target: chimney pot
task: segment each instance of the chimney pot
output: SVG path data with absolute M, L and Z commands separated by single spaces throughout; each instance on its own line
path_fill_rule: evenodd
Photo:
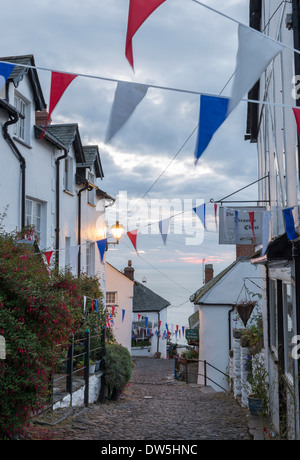
M 132 266 L 132 262 L 130 259 L 128 262 L 128 268 L 127 266 L 124 270 L 124 275 L 126 276 L 133 281 L 134 281 L 134 271 L 135 271 L 133 267 Z

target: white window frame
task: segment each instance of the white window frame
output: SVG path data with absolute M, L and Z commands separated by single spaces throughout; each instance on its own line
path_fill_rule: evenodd
M 19 117 L 18 122 L 14 124 L 13 131 L 14 136 L 20 141 L 25 142 L 28 146 L 30 143 L 30 131 L 29 133 L 30 125 L 30 102 L 20 94 L 17 92 L 15 92 L 14 99 L 14 105 L 16 109 L 23 117 Z
M 34 227 L 36 235 L 39 241 L 42 241 L 43 233 L 43 206 L 42 202 L 28 198 L 26 198 L 26 216 L 25 214 L 26 222 L 25 220 L 26 226 L 29 226 Z
M 95 274 L 95 255 L 94 257 L 95 251 L 95 245 L 93 242 L 87 241 L 86 246 L 86 272 L 88 276 L 91 276 Z
M 88 190 L 88 204 L 95 206 L 95 191 L 94 187 L 90 189 L 92 190 Z M 88 174 L 88 181 L 93 184 L 94 184 L 95 178 L 94 174 L 90 172 Z
M 64 166 L 64 190 L 69 192 L 73 194 L 74 189 L 73 170 L 73 157 L 72 159 L 69 155 L 66 159 L 65 157 Z
M 293 286 L 289 283 L 283 283 L 282 287 L 283 291 L 283 320 L 284 332 L 284 365 L 285 373 L 291 383 L 294 381 L 295 373 L 295 363 L 293 358 L 291 354 L 293 346 L 292 342 L 292 338 L 295 333 L 295 328 L 296 322 L 294 305 L 295 305 L 293 297 L 294 293 Z
M 107 291 L 106 294 L 106 304 L 109 305 L 117 305 L 118 303 L 118 292 L 116 291 Z

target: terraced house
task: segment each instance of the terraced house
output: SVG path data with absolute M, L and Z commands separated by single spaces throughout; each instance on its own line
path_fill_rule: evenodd
M 47 252 L 51 257 L 50 262 L 60 267 L 69 266 L 75 275 L 84 272 L 90 275 L 97 274 L 105 294 L 105 263 L 101 262 L 96 242 L 105 236 L 105 213 L 106 205 L 114 203 L 114 199 L 99 187 L 104 178 L 99 149 L 96 145 L 83 145 L 79 128 L 77 122 L 66 124 L 50 124 L 44 129 L 48 117 L 47 108 L 33 55 L 2 57 L 1 61 L 16 64 L 0 94 L 0 121 L 1 125 L 0 146 L 2 165 L 0 173 L 0 214 L 5 214 L 3 225 L 7 231 L 19 230 L 29 225 L 34 227 L 40 252 Z

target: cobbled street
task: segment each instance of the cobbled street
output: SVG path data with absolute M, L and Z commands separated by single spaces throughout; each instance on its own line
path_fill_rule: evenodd
M 174 380 L 174 360 L 143 358 L 136 358 L 131 380 L 118 402 L 107 401 L 103 404 L 93 404 L 88 408 L 81 408 L 76 416 L 72 416 L 50 427 L 34 423 L 32 429 L 27 432 L 27 439 L 78 440 L 177 440 L 250 440 L 247 422 L 247 411 L 240 406 L 230 393 L 220 392 L 210 392 L 200 386 Z

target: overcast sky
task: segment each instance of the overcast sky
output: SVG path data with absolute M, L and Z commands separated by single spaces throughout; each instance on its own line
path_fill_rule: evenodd
M 196 203 L 220 199 L 257 179 L 256 146 L 244 141 L 246 126 L 246 103 L 242 102 L 221 128 L 195 168 L 194 161 L 195 133 L 191 136 L 198 123 L 200 99 L 198 95 L 151 88 L 128 122 L 108 146 L 104 144 L 116 83 L 95 79 L 78 77 L 70 86 L 52 115 L 53 123 L 78 122 L 83 144 L 99 144 L 105 177 L 99 186 L 116 199 L 121 192 L 127 196 L 129 211 L 140 205 L 125 223 L 133 227 L 139 225 L 145 229 L 138 237 L 138 257 L 126 235 L 118 247 L 108 249 L 107 260 L 119 269 L 123 269 L 130 258 L 136 270 L 136 278 L 140 281 L 145 274 L 148 286 L 177 307 L 186 301 L 202 284 L 202 260 L 213 263 L 216 275 L 235 259 L 235 248 L 231 246 L 219 246 L 212 205 L 207 205 L 207 229 L 204 234 L 201 223 L 191 210 Z M 210 11 L 190 0 L 167 0 L 145 22 L 133 39 L 135 74 L 124 56 L 129 0 L 26 0 L 15 0 L 2 3 L 0 56 L 34 54 L 37 66 L 58 70 L 218 95 L 226 85 L 223 95 L 230 96 L 230 84 L 226 86 L 234 72 L 237 47 L 237 24 Z M 156 225 L 145 227 L 149 222 L 149 213 L 163 199 L 187 212 L 179 216 L 180 223 L 184 224 L 184 232 L 173 234 L 169 235 L 165 247 Z M 207 4 L 248 25 L 248 0 L 207 0 Z M 50 72 L 40 70 L 39 74 L 46 101 L 49 100 Z M 238 195 L 236 199 L 257 199 L 257 191 L 255 186 Z M 187 244 L 193 236 L 198 238 L 198 244 Z M 181 314 L 186 305 L 173 310 Z M 109 219 L 114 217 L 113 207 L 108 214 Z M 139 202 L 150 187 L 149 193 Z M 176 159 L 170 163 L 178 152 Z

